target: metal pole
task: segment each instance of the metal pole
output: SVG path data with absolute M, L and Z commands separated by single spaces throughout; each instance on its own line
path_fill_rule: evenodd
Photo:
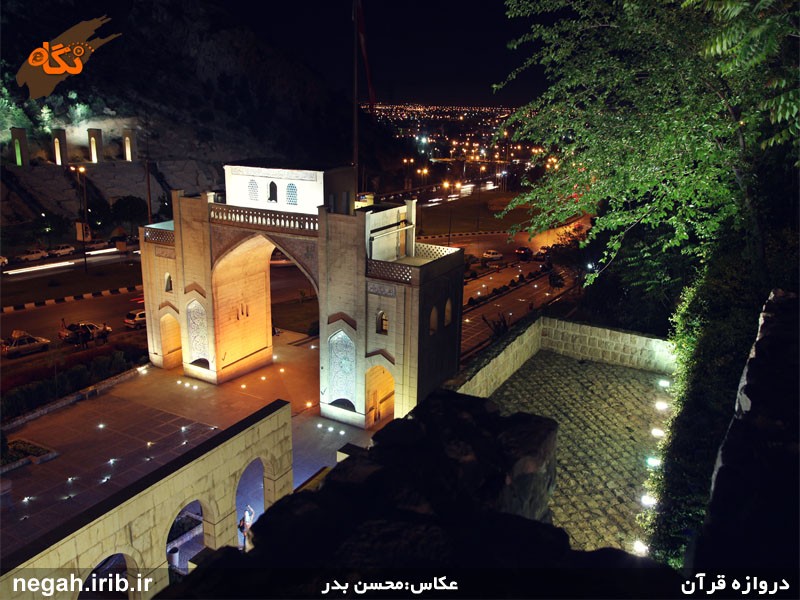
M 86 175 L 84 171 L 83 176 L 83 203 L 84 211 L 83 240 L 83 244 L 84 266 L 85 273 L 88 273 L 88 261 L 86 253 L 86 229 L 89 228 L 88 219 L 88 208 L 86 188 Z M 80 170 L 79 175 L 80 177 Z

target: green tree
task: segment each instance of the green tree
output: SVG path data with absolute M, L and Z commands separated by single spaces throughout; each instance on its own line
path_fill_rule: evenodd
M 664 448 L 664 467 L 651 483 L 660 503 L 647 522 L 655 558 L 680 566 L 685 545 L 703 521 L 715 455 L 731 413 L 731 403 L 754 332 L 759 306 L 780 278 L 797 288 L 796 276 L 779 274 L 777 256 L 797 257 L 796 229 L 785 225 L 796 222 L 796 201 L 782 182 L 797 178 L 787 167 L 787 158 L 797 159 L 796 90 L 777 81 L 796 81 L 797 53 L 785 49 L 796 43 L 797 7 L 784 2 L 733 0 L 719 2 L 640 0 L 506 0 L 508 17 L 530 20 L 530 31 L 510 44 L 511 48 L 529 48 L 530 55 L 505 83 L 536 64 L 543 67 L 550 87 L 539 97 L 516 111 L 506 123 L 513 139 L 542 145 L 546 152 L 534 156 L 536 179 L 526 182 L 526 191 L 510 203 L 507 210 L 529 206 L 529 221 L 521 225 L 533 234 L 561 223 L 580 212 L 597 215 L 586 242 L 602 249 L 599 270 L 586 276 L 589 283 L 606 272 L 636 295 L 606 299 L 617 304 L 649 295 L 674 314 L 672 339 L 679 347 L 675 419 Z M 725 35 L 741 44 L 718 43 Z M 740 11 L 719 9 L 723 6 L 744 6 Z M 713 396 L 703 381 L 713 382 Z
M 800 91 L 797 84 L 798 52 L 798 40 L 800 36 L 800 4 L 794 1 L 776 0 L 685 0 L 684 5 L 700 7 L 714 16 L 720 29 L 705 47 L 705 55 L 720 58 L 719 68 L 722 73 L 730 75 L 740 72 L 750 75 L 757 69 L 767 68 L 770 74 L 764 99 L 757 106 L 762 121 L 768 121 L 769 126 L 764 128 L 766 134 L 761 147 L 767 147 L 792 141 L 797 155 L 800 130 Z
M 530 204 L 530 220 L 525 226 L 534 232 L 549 228 L 580 212 L 598 215 L 589 239 L 607 231 L 609 237 L 601 263 L 606 267 L 617 255 L 627 234 L 635 228 L 646 228 L 664 252 L 675 247 L 701 264 L 723 227 L 733 226 L 747 233 L 755 257 L 762 253 L 761 225 L 753 203 L 751 157 L 761 137 L 758 120 L 749 117 L 761 101 L 770 77 L 766 70 L 744 76 L 726 77 L 703 51 L 716 32 L 712 19 L 704 11 L 680 7 L 679 3 L 645 0 L 638 2 L 508 0 L 508 15 L 535 19 L 529 32 L 510 46 L 533 45 L 532 56 L 508 78 L 535 64 L 543 65 L 550 85 L 540 97 L 515 112 L 507 122 L 514 139 L 542 144 L 548 151 L 534 157 L 540 167 L 555 159 L 559 168 L 546 168 L 542 177 L 509 205 L 507 211 Z M 657 275 L 659 265 L 655 264 L 646 277 Z

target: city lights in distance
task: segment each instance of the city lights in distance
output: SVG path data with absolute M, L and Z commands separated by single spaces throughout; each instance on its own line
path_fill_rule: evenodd
M 103 429 L 105 428 L 105 424 L 103 423 L 99 423 L 97 426 L 98 429 Z

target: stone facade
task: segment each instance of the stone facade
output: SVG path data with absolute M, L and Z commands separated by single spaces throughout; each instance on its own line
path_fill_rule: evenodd
M 13 577 L 21 574 L 39 577 L 63 577 L 75 572 L 83 580 L 107 557 L 117 554 L 125 555 L 129 580 L 135 581 L 137 575 L 155 579 L 148 593 L 131 595 L 136 598 L 149 598 L 167 585 L 167 536 L 173 521 L 180 510 L 190 502 L 198 500 L 202 508 L 204 541 L 207 548 L 215 549 L 237 544 L 236 488 L 242 473 L 252 460 L 260 460 L 264 468 L 264 504 L 267 508 L 292 491 L 292 442 L 290 405 L 280 399 L 225 430 L 98 505 L 94 506 L 55 532 L 57 540 L 35 540 L 46 549 L 14 565 L 4 564 L 4 570 L 14 568 L 0 579 L 0 596 L 6 599 L 42 597 L 31 593 L 25 594 L 13 592 Z M 77 591 L 70 598 L 78 598 Z
M 358 209 L 354 215 L 320 212 L 320 403 L 322 415 L 366 429 L 386 419 L 404 416 L 423 398 L 457 370 L 461 315 L 463 261 L 460 250 L 441 248 L 438 254 L 427 251 L 415 242 L 416 202 L 408 201 L 403 206 L 371 206 Z
M 352 179 L 345 168 L 322 172 L 230 165 L 225 167 L 228 188 L 223 204 L 215 193 L 189 198 L 179 191 L 173 192 L 173 221 L 144 227 L 140 232 L 148 339 L 151 363 L 162 368 L 183 367 L 184 374 L 213 383 L 222 383 L 271 363 L 273 354 L 269 259 L 276 247 L 296 263 L 316 289 L 319 304 L 320 344 L 320 403 L 322 415 L 364 428 L 406 413 L 458 369 L 461 323 L 463 258 L 462 250 L 415 243 L 416 201 L 397 206 L 368 206 L 352 212 L 331 212 L 330 206 L 342 207 L 352 195 Z

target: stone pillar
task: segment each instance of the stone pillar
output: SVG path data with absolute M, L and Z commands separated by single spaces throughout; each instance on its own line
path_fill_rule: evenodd
M 416 227 L 412 227 L 405 230 L 405 246 L 406 256 L 411 257 L 415 256 Z M 416 199 L 405 200 L 406 208 L 406 220 L 411 224 L 416 225 L 416 219 L 417 211 L 416 207 L 417 201 Z
M 264 503 L 265 511 L 282 497 L 292 491 L 293 481 L 293 472 L 291 468 L 285 472 L 276 476 L 267 472 L 269 469 L 265 469 L 263 478 L 264 490 Z
M 13 164 L 19 167 L 25 167 L 30 165 L 30 155 L 26 131 L 24 128 L 12 127 L 11 130 L 12 140 Z
M 67 146 L 66 130 L 57 128 L 52 130 L 53 154 L 55 164 L 61 166 L 68 166 L 69 162 Z
M 123 138 L 122 142 L 123 148 L 123 159 L 126 161 L 131 162 L 137 159 L 138 154 L 136 140 L 136 129 L 128 128 L 123 130 Z
M 90 151 L 89 158 L 90 162 L 97 163 L 103 161 L 102 129 L 88 128 L 89 150 Z
M 237 527 L 239 521 L 234 507 L 234 510 L 222 516 L 220 520 L 215 522 L 210 521 L 204 512 L 203 517 L 203 523 L 204 545 L 208 548 L 215 550 L 227 546 L 231 546 L 238 547 L 239 543 L 238 538 L 239 534 Z

